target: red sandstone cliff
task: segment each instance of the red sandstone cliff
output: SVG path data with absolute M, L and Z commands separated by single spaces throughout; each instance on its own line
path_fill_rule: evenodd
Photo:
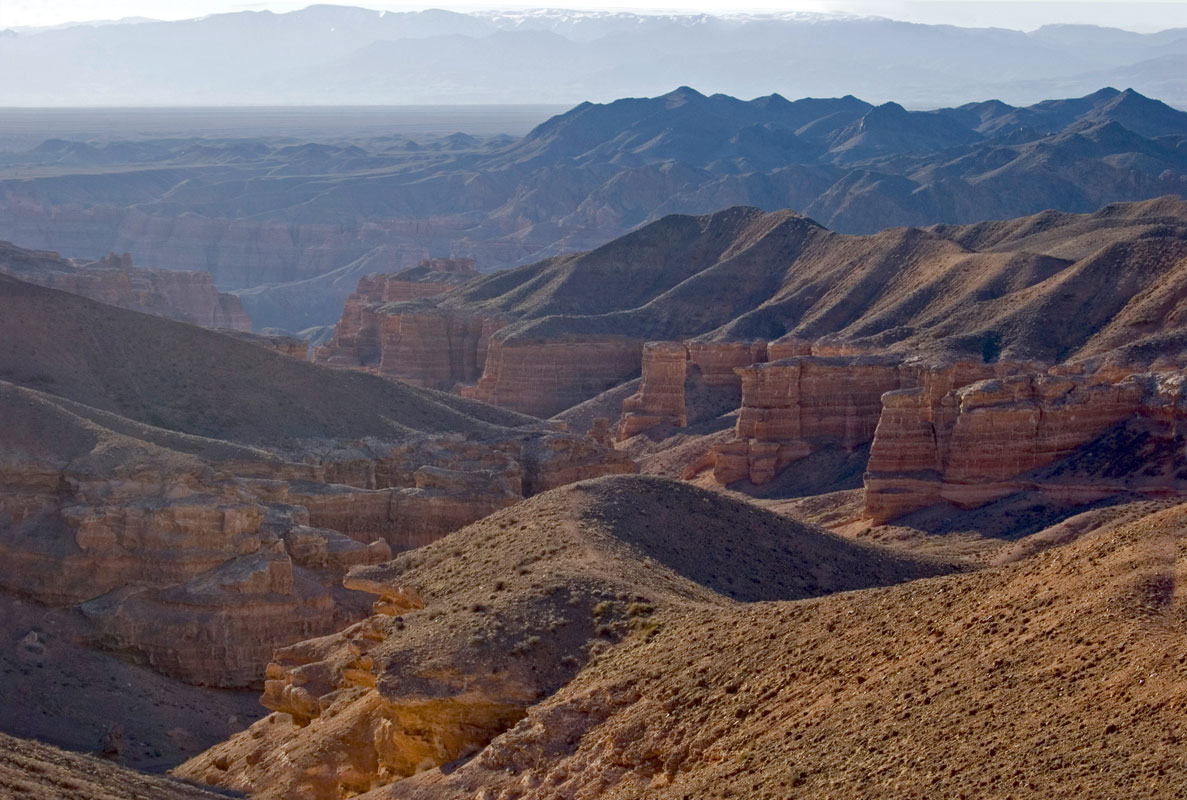
M 1064 500 L 1085 502 L 1125 491 L 1147 491 L 1158 494 L 1187 492 L 1187 473 L 1182 471 L 1181 442 L 1183 377 L 1181 372 L 1127 376 L 1120 380 L 1106 374 L 1069 375 L 1056 370 L 974 382 L 946 390 L 930 385 L 886 394 L 865 480 L 866 516 L 879 523 L 943 501 L 963 507 L 976 507 L 1023 490 L 1038 490 Z M 1140 429 L 1128 448 L 1120 426 Z
M 625 401 L 618 427 L 620 440 L 663 426 L 682 428 L 699 419 L 688 411 L 702 382 L 689 376 L 710 353 L 717 365 L 753 359 L 755 363 L 717 372 L 716 382 L 740 388 L 732 439 L 715 447 L 691 466 L 689 476 L 711 468 L 714 481 L 725 485 L 744 480 L 760 486 L 819 449 L 830 448 L 852 451 L 868 445 L 871 451 L 864 479 L 866 517 L 879 524 L 939 502 L 974 508 L 1020 491 L 1039 491 L 1065 502 L 1087 502 L 1125 491 L 1187 495 L 1187 458 L 1182 457 L 1182 370 L 1148 372 L 1117 357 L 1050 367 L 1034 362 L 964 360 L 939 364 L 891 353 L 881 355 L 835 354 L 850 348 L 828 341 L 814 343 L 785 339 L 767 344 L 654 342 L 645 347 L 640 390 Z M 800 354 L 763 362 L 764 356 L 792 353 Z
M 366 369 L 430 388 L 452 389 L 455 383 L 476 381 L 484 362 L 486 343 L 491 333 L 499 327 L 495 321 L 472 315 L 459 319 L 430 310 L 423 313 L 387 314 L 381 310 L 385 303 L 398 303 L 438 295 L 478 275 L 472 260 L 427 259 L 415 268 L 395 273 L 371 275 L 360 279 L 356 291 L 347 298 L 342 316 L 331 340 L 315 351 L 313 360 L 326 364 Z

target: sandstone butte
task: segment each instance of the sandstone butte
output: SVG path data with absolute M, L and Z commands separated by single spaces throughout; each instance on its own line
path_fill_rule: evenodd
M 1187 205 L 1179 198 L 1114 205 L 1088 216 L 1046 212 L 1029 218 L 973 225 L 890 230 L 871 236 L 837 235 L 794 213 L 738 208 L 703 217 L 669 217 L 592 251 L 472 280 L 434 299 L 394 304 L 360 290 L 319 360 L 355 366 L 544 417 L 585 403 L 617 421 L 617 438 L 630 451 L 635 437 L 702 428 L 736 410 L 733 437 L 720 432 L 698 447 L 686 442 L 678 476 L 710 474 L 717 483 L 767 485 L 792 463 L 824 448 L 868 455 L 865 515 L 878 523 L 942 501 L 972 507 L 1042 484 L 1052 495 L 1089 500 L 1120 491 L 1178 492 L 1183 482 L 1171 457 L 1142 474 L 1072 474 L 1055 466 L 1085 448 L 1120 438 L 1150 437 L 1172 451 L 1178 435 L 1184 314 L 1179 307 L 1187 277 Z M 638 376 L 638 388 L 622 402 L 620 385 Z
M 635 470 L 630 458 L 586 438 L 501 409 L 367 375 L 335 372 L 214 332 L 0 276 L 0 318 L 5 344 L 0 367 L 0 556 L 5 563 L 0 589 L 49 609 L 78 609 L 92 624 L 92 644 L 132 655 L 161 673 L 195 684 L 220 687 L 258 686 L 274 649 L 313 636 L 329 634 L 365 616 L 371 602 L 364 594 L 341 588 L 342 575 L 352 566 L 379 563 L 531 495 L 574 480 Z
M 237 296 L 216 291 L 212 276 L 208 272 L 137 268 L 133 266 L 131 256 L 112 253 L 97 261 L 90 262 L 66 259 L 53 252 L 27 250 L 0 240 L 0 272 L 27 281 L 87 297 L 104 303 L 162 316 L 210 328 L 247 332 L 252 331 L 252 322 Z M 297 355 L 300 347 L 289 344 L 290 354 Z

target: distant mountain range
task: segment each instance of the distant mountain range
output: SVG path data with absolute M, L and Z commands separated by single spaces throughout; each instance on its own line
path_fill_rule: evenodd
M 42 30 L 0 32 L 0 62 L 20 66 L 0 73 L 0 105 L 109 105 L 499 103 L 570 102 L 659 93 L 682 83 L 741 96 L 763 95 L 775 91 L 789 96 L 857 94 L 879 102 L 892 99 L 914 106 L 933 106 L 995 96 L 1017 104 L 1088 92 L 1105 84 L 1129 86 L 1187 108 L 1187 29 L 1146 34 L 1082 25 L 1047 26 L 1032 32 L 905 23 L 880 18 L 805 14 L 687 15 L 557 11 L 455 13 L 441 10 L 396 13 L 322 4 L 290 13 L 246 11 L 175 22 L 127 21 L 85 24 Z
M 874 105 L 854 97 L 790 101 L 777 94 L 746 101 L 682 87 L 659 97 L 580 105 L 541 124 L 524 137 L 454 135 L 414 138 L 392 136 L 317 142 L 270 139 L 49 140 L 25 152 L 0 154 L 0 238 L 73 257 L 129 251 L 140 265 L 211 271 L 220 289 L 238 291 L 256 326 L 298 330 L 334 322 L 361 275 L 410 268 L 427 257 L 470 257 L 486 272 L 593 246 L 670 213 L 702 214 L 737 205 L 796 210 L 837 232 L 868 233 L 892 226 L 961 223 L 1026 216 L 1048 208 L 1084 213 L 1114 202 L 1187 193 L 1187 114 L 1130 89 L 1102 89 L 1086 96 L 1018 107 L 994 100 L 929 111 L 910 111 L 895 103 Z

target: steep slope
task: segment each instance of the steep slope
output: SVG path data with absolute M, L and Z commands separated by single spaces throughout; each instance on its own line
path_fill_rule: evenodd
M 380 563 L 537 492 L 586 478 L 635 471 L 630 459 L 588 438 L 562 433 L 500 409 L 362 374 L 344 375 L 214 332 L 0 276 L 0 419 L 0 554 L 9 567 L 0 578 L 0 589 L 70 623 L 70 646 L 117 651 L 170 678 L 198 686 L 236 688 L 260 685 L 268 658 L 278 646 L 334 631 L 365 616 L 369 601 L 364 594 L 341 588 L 341 578 L 351 566 Z M 160 733 L 164 710 L 145 713 L 138 702 L 111 706 L 99 681 L 92 699 L 133 742 L 120 757 L 145 759 L 142 744 Z M 54 707 L 63 724 L 78 728 L 71 745 L 96 747 L 101 738 L 87 693 L 69 688 Z M 172 763 L 210 742 L 211 715 L 224 705 L 211 699 L 199 725 L 159 751 Z M 4 635 L 42 652 L 41 627 L 25 614 L 4 615 Z M 47 693 L 56 685 L 73 686 L 74 665 L 36 659 Z M 22 732 L 40 721 L 22 719 L 17 709 L 42 708 L 19 696 L 6 720 Z M 225 735 L 225 716 L 215 724 L 216 736 Z
M 523 417 L 462 399 L 367 376 L 336 373 L 267 352 L 229 336 L 80 299 L 0 275 L 0 313 L 7 345 L 0 354 L 0 377 L 135 420 L 183 433 L 255 444 L 278 445 L 290 440 L 379 436 L 396 441 L 420 433 L 456 433 L 483 435 L 530 421 Z
M 1085 534 L 1076 542 L 1006 567 L 806 601 L 697 609 L 665 618 L 665 627 L 648 640 L 630 640 L 597 661 L 471 760 L 425 772 L 368 795 L 373 798 L 466 798 L 511 793 L 522 798 L 569 796 L 596 798 L 719 796 L 785 797 L 791 794 L 906 798 L 933 795 L 1045 797 L 1069 791 L 1080 797 L 1175 797 L 1187 776 L 1176 746 L 1182 729 L 1179 710 L 1187 699 L 1182 596 L 1184 506 L 1173 507 Z
M 387 565 L 352 571 L 346 584 L 380 596 L 373 617 L 340 633 L 277 652 L 262 702 L 277 713 L 176 770 L 180 775 L 250 792 L 252 796 L 336 798 L 363 791 L 477 751 L 524 716 L 529 707 L 552 694 L 621 641 L 651 641 L 687 609 L 730 609 L 742 601 L 790 599 L 903 581 L 953 569 L 944 563 L 905 558 L 847 541 L 721 495 L 656 478 L 620 477 L 587 482 L 550 492 L 492 516 Z
M 0 733 L 0 794 L 6 797 L 35 797 L 47 800 L 216 800 L 224 795 L 169 779 L 141 774 L 103 760 L 64 751 L 37 742 L 18 739 Z

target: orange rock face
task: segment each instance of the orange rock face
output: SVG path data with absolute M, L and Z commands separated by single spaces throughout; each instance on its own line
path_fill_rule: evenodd
M 866 515 L 879 523 L 943 501 L 966 507 L 976 507 L 1024 489 L 1038 489 L 1072 499 L 1090 500 L 1127 487 L 1108 481 L 1041 474 L 1042 469 L 1073 455 L 1120 422 L 1147 420 L 1173 424 L 1178 415 L 1179 376 L 1131 376 L 1115 382 L 1102 375 L 1015 374 L 963 384 L 948 375 L 918 388 L 887 393 L 866 476 Z M 1146 465 L 1146 475 L 1155 475 L 1153 465 Z M 1175 488 L 1159 484 L 1159 490 Z
M 1047 367 L 1033 362 L 962 360 L 931 364 L 894 354 L 869 355 L 846 343 L 784 339 L 767 344 L 654 342 L 645 346 L 640 390 L 625 401 L 617 433 L 621 440 L 658 425 L 685 426 L 696 416 L 690 405 L 706 385 L 729 386 L 731 373 L 740 390 L 734 439 L 717 445 L 686 472 L 688 478 L 710 468 L 716 483 L 727 484 L 746 479 L 757 486 L 771 481 L 789 465 L 825 446 L 853 450 L 870 444 L 871 453 L 865 478 L 867 516 L 877 524 L 940 502 L 973 508 L 1022 490 L 1039 490 L 1072 502 L 1089 501 L 1118 491 L 1181 492 L 1187 490 L 1187 473 L 1177 461 L 1181 372 L 1168 362 L 1165 372 L 1147 374 L 1117 358 Z M 1114 448 L 1107 457 L 1082 450 L 1088 446 Z M 1128 463 L 1105 475 L 1100 464 Z M 1140 456 L 1125 453 L 1126 447 L 1143 449 Z M 1109 442 L 1096 442 L 1112 430 Z
M 610 336 L 580 340 L 544 341 L 525 341 L 511 337 L 506 339 L 496 334 L 489 339 L 483 371 L 476 385 L 460 388 L 463 395 L 531 415 L 549 417 L 635 376 L 640 370 L 643 342 L 625 337 Z M 433 352 L 433 348 L 424 348 L 421 352 Z
M 735 442 L 728 444 L 714 470 L 715 478 L 723 484 L 746 477 L 756 484 L 768 483 L 780 470 L 826 443 L 852 450 L 871 441 L 882 407 L 881 396 L 913 380 L 894 358 L 860 357 L 796 357 L 739 369 L 742 382 L 742 403 L 738 417 Z
M 644 346 L 642 361 L 642 378 L 639 391 L 625 401 L 617 435 L 620 441 L 660 425 L 685 426 L 689 424 L 688 394 L 698 384 L 715 388 L 741 391 L 742 381 L 736 369 L 766 360 L 766 343 L 702 342 L 650 342 Z
M 394 552 L 418 547 L 534 493 L 587 477 L 634 472 L 632 460 L 587 438 L 570 434 L 533 432 L 496 441 L 470 441 L 458 436 L 423 436 L 397 446 L 377 443 L 310 455 L 306 463 L 262 460 L 208 461 L 140 443 L 74 417 L 38 393 L 0 382 L 0 410 L 7 425 L 0 442 L 0 556 L 9 567 L 0 578 L 0 588 L 48 605 L 82 608 L 108 646 L 136 653 L 161 672 L 196 684 L 234 687 L 256 684 L 272 651 L 292 642 L 327 634 L 361 618 L 372 601 L 338 587 L 350 567 L 386 562 Z
M 498 326 L 484 328 L 481 320 L 473 315 L 458 317 L 428 312 L 424 314 L 387 314 L 379 310 L 383 304 L 405 302 L 438 295 L 478 275 L 474 260 L 428 259 L 415 268 L 396 273 L 372 275 L 360 279 L 356 291 L 347 298 L 342 316 L 336 326 L 333 338 L 315 352 L 313 360 L 338 366 L 369 369 L 422 386 L 450 389 L 456 381 L 476 381 L 485 355 L 485 340 Z

